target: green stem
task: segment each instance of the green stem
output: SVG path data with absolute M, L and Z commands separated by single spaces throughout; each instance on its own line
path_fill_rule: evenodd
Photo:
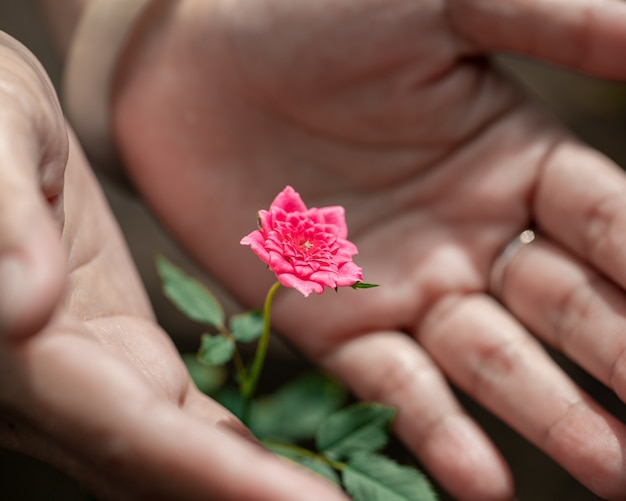
M 240 384 L 247 379 L 247 373 L 246 368 L 240 353 L 236 347 L 233 356 L 233 361 L 235 369 L 237 376 L 237 380 Z
M 346 467 L 346 463 L 333 460 L 320 453 L 318 453 L 294 444 L 281 442 L 270 440 L 262 440 L 263 444 L 275 453 L 288 457 L 292 454 L 302 457 L 308 457 L 319 461 L 324 462 L 333 468 L 338 471 L 343 471 Z
M 243 414 L 242 419 L 244 423 L 247 423 L 249 416 L 251 399 L 256 390 L 265 360 L 269 343 L 271 326 L 271 309 L 274 296 L 280 286 L 280 282 L 276 282 L 269 290 L 266 296 L 263 308 L 264 330 L 258 342 L 255 356 L 251 365 L 248 377 L 243 382 L 240 387 L 244 403 Z
M 247 379 L 247 371 L 240 352 L 237 346 L 236 341 L 232 333 L 227 329 L 225 325 L 222 325 L 217 332 L 221 335 L 227 337 L 235 342 L 235 347 L 232 359 L 236 375 L 236 379 L 240 384 Z

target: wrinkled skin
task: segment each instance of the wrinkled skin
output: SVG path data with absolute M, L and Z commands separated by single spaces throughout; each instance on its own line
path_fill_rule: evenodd
M 255 215 L 288 183 L 298 190 L 309 207 L 344 204 L 365 280 L 382 284 L 377 290 L 340 292 L 306 299 L 286 289 L 276 298 L 276 327 L 308 357 L 346 382 L 361 397 L 400 406 L 395 431 L 447 490 L 460 499 L 506 499 L 513 494 L 511 475 L 496 449 L 454 399 L 447 382 L 454 383 L 558 461 L 582 483 L 606 498 L 623 499 L 626 492 L 626 428 L 579 389 L 548 357 L 538 342 L 551 344 L 626 399 L 626 244 L 626 178 L 609 160 L 576 141 L 492 68 L 484 56 L 501 49 L 541 58 L 601 77 L 626 79 L 623 55 L 626 50 L 626 6 L 619 1 L 444 0 L 256 0 L 184 0 L 150 8 L 129 44 L 118 73 L 114 104 L 114 132 L 135 188 L 188 251 L 247 305 L 259 304 L 273 277 L 248 249 L 239 247 L 239 238 L 255 228 Z M 537 227 L 540 237 L 513 257 L 501 282 L 490 288 L 493 264 L 507 243 L 529 224 Z
M 234 416 L 197 391 L 169 337 L 156 324 L 147 297 L 103 196 L 72 134 L 68 135 L 58 103 L 43 70 L 29 52 L 4 34 L 0 34 L 0 283 L 0 444 L 47 461 L 86 485 L 100 499 L 214 499 L 291 500 L 301 488 L 308 499 L 345 499 L 332 487 L 279 460 L 258 446 Z

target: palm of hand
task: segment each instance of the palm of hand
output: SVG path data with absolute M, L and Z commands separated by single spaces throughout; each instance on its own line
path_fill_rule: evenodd
M 66 215 L 62 240 L 69 257 L 65 299 L 42 331 L 6 346 L 2 352 L 2 378 L 12 384 L 3 386 L 0 395 L 3 409 L 10 409 L 10 414 L 3 415 L 2 444 L 51 462 L 85 482 L 101 495 L 116 497 L 168 491 L 173 495 L 185 491 L 184 481 L 178 486 L 157 485 L 142 476 L 141 469 L 158 469 L 166 448 L 174 456 L 176 448 L 150 436 L 177 432 L 175 415 L 185 427 L 194 414 L 212 425 L 230 419 L 228 413 L 207 399 L 201 398 L 191 384 L 186 370 L 169 338 L 158 328 L 144 292 L 102 195 L 81 157 L 72 152 L 67 169 L 64 203 Z
M 328 487 L 279 462 L 260 448 L 250 445 L 250 434 L 230 413 L 197 390 L 170 339 L 156 324 L 144 291 L 104 199 L 83 158 L 76 153 L 78 146 L 73 142 L 65 177 L 63 243 L 67 249 L 69 260 L 64 299 L 41 331 L 3 347 L 0 366 L 3 380 L 11 383 L 0 387 L 0 443 L 49 462 L 84 483 L 97 495 L 109 499 L 205 499 L 208 492 L 220 499 L 253 499 L 257 496 L 275 499 L 291 499 L 296 485 L 307 485 L 312 499 L 334 498 Z M 244 477 L 249 466 L 259 472 L 259 477 Z M 275 477 L 284 478 L 285 482 L 276 484 Z
M 215 2 L 210 6 L 192 0 L 178 4 L 176 16 L 157 12 L 154 31 L 143 31 L 127 56 L 126 73 L 116 96 L 115 123 L 118 140 L 137 189 L 188 250 L 246 303 L 258 304 L 272 279 L 247 250 L 237 245 L 254 223 L 254 213 L 287 184 L 295 186 L 309 206 L 345 205 L 352 239 L 358 245 L 367 280 L 384 285 L 373 292 L 330 294 L 304 302 L 293 293 L 277 297 L 276 324 L 302 351 L 349 383 L 360 396 L 399 405 L 398 434 L 454 494 L 483 499 L 506 495 L 510 480 L 500 458 L 472 421 L 464 415 L 445 384 L 441 371 L 505 419 L 585 482 L 598 475 L 619 476 L 600 459 L 608 443 L 626 443 L 624 430 L 598 409 L 577 417 L 569 412 L 584 397 L 548 359 L 516 319 L 488 294 L 491 265 L 508 241 L 532 220 L 551 232 L 563 222 L 571 206 L 554 204 L 555 186 L 567 182 L 566 160 L 576 154 L 590 163 L 603 163 L 575 144 L 472 51 L 468 43 L 453 29 L 442 2 L 353 1 L 299 2 L 268 0 L 243 6 L 233 2 Z M 591 427 L 606 441 L 578 464 L 565 449 L 567 432 L 590 427 L 592 413 L 611 424 Z M 560 398 L 566 406 L 530 413 L 528 403 Z M 575 245 L 579 237 L 566 229 L 553 240 Z M 583 199 L 576 210 L 583 215 L 588 208 Z M 551 392 L 538 390 L 551 380 Z M 524 283 L 528 295 L 537 290 Z M 579 264 L 568 252 L 568 263 Z
M 404 2 L 375 2 L 354 6 L 349 2 L 326 2 L 330 5 L 289 9 L 285 1 L 268 1 L 241 8 L 219 2 L 209 9 L 216 26 L 206 26 L 201 2 L 188 2 L 180 10 L 199 19 L 181 33 L 173 26 L 164 38 L 149 47 L 150 85 L 146 85 L 139 70 L 118 98 L 117 123 L 124 154 L 129 157 L 131 174 L 152 206 L 212 271 L 236 288 L 241 276 L 260 275 L 251 259 L 239 273 L 229 264 L 234 252 L 240 260 L 246 254 L 237 247 L 240 236 L 249 231 L 252 215 L 287 184 L 293 184 L 310 206 L 340 203 L 346 206 L 352 239 L 367 241 L 368 254 L 398 252 L 391 267 L 400 269 L 431 268 L 431 256 L 452 246 L 465 255 L 455 290 L 484 289 L 487 269 L 501 246 L 529 220 L 528 199 L 544 154 L 559 133 L 546 134 L 546 121 L 521 103 L 522 97 L 485 64 L 462 58 L 461 46 L 445 26 L 437 4 L 403 7 Z M 410 46 L 414 31 L 429 33 Z M 175 73 L 175 81 L 159 86 L 160 79 Z M 249 286 L 237 292 L 250 301 Z M 255 19 L 256 27 L 246 30 L 246 19 Z M 372 12 L 355 20 L 354 10 Z M 220 246 L 209 245 L 216 234 L 220 239 Z M 381 13 L 389 15 L 386 24 L 378 21 Z M 264 288 L 252 292 L 255 303 Z M 154 100 L 170 104 L 155 108 Z M 181 52 L 192 54 L 189 58 L 178 57 Z

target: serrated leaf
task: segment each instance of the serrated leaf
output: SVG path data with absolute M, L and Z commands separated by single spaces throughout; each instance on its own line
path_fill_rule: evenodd
M 201 345 L 197 357 L 200 362 L 210 366 L 222 365 L 229 361 L 233 356 L 235 348 L 235 343 L 233 339 L 224 335 L 216 335 L 204 334 L 201 338 Z
M 342 473 L 343 486 L 355 501 L 437 501 L 437 496 L 427 478 L 417 469 L 407 466 L 400 465 L 388 458 L 377 454 L 367 453 L 359 453 L 350 458 Z
M 254 310 L 247 312 L 234 315 L 230 318 L 229 325 L 229 329 L 236 341 L 245 343 L 254 341 L 260 337 L 264 329 L 264 319 L 261 310 Z
M 394 408 L 377 404 L 359 403 L 341 410 L 329 416 L 321 425 L 317 433 L 316 440 L 317 447 L 323 454 L 332 459 L 339 460 L 361 451 L 373 452 L 378 450 L 384 446 L 388 440 L 390 424 L 395 414 Z
M 336 471 L 321 457 L 309 451 L 299 450 L 289 445 L 270 441 L 263 441 L 264 445 L 270 450 L 276 454 L 291 460 L 324 477 L 335 484 L 340 486 L 340 480 Z
M 223 384 L 227 377 L 227 373 L 224 367 L 218 366 L 208 366 L 202 363 L 197 359 L 197 355 L 191 354 L 183 354 L 182 357 L 190 375 L 196 386 L 204 393 L 208 395 L 213 395 Z
M 159 254 L 156 259 L 157 270 L 161 278 L 163 291 L 166 296 L 180 311 L 192 320 L 220 329 L 224 324 L 224 312 L 219 302 L 201 282 L 186 273 L 163 256 Z
M 258 436 L 271 439 L 289 442 L 294 442 L 312 439 L 323 421 L 343 404 L 347 397 L 347 390 L 334 380 L 327 376 L 318 372 L 312 372 L 302 375 L 297 379 L 288 383 L 271 395 L 256 400 L 251 416 L 250 425 Z

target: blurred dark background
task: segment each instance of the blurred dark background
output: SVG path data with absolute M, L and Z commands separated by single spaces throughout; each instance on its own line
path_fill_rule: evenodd
M 619 164 L 626 167 L 626 85 L 599 81 L 532 62 L 503 56 L 497 61 L 508 72 L 563 119 L 577 135 L 611 157 Z M 162 252 L 191 271 L 199 273 L 162 231 L 145 210 L 133 197 L 102 179 L 106 192 L 127 237 L 162 325 L 172 336 L 182 351 L 193 352 L 197 347 L 199 333 L 197 327 L 184 320 L 161 295 L 153 261 L 155 252 Z M 518 488 L 518 499 L 524 501 L 590 501 L 599 499 L 577 483 L 557 465 L 503 424 L 460 395 L 467 408 L 493 437 L 512 466 Z M 0 449 L 0 501 L 35 501 L 52 500 L 85 501 L 90 498 L 84 490 L 55 470 L 27 457 Z M 0 28 L 20 40 L 32 50 L 45 65 L 54 82 L 58 84 L 61 72 L 43 28 L 37 21 L 36 14 L 29 1 L 0 2 Z M 601 385 L 563 360 L 559 360 L 580 384 L 617 415 L 622 421 L 626 422 L 626 407 Z M 298 360 L 283 347 L 277 346 L 273 356 L 288 369 Z M 236 309 L 236 304 L 227 298 L 227 308 Z

